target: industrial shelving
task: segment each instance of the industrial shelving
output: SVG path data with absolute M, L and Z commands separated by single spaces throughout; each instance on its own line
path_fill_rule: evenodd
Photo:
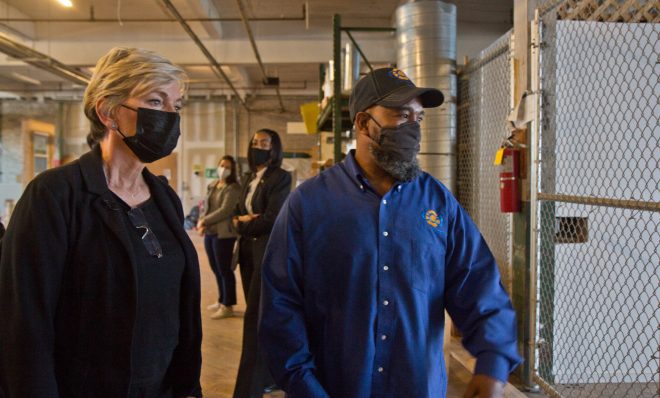
M 342 93 L 341 86 L 342 77 L 341 74 L 341 56 L 342 32 L 346 33 L 349 39 L 352 43 L 369 69 L 373 70 L 372 66 L 351 33 L 354 32 L 394 32 L 396 29 L 389 27 L 341 27 L 341 15 L 335 14 L 333 18 L 333 72 L 334 86 L 333 91 L 334 95 L 330 97 L 326 105 L 321 109 L 317 122 L 317 131 L 329 131 L 331 126 L 334 138 L 334 159 L 336 164 L 342 158 L 341 147 L 342 132 L 351 129 L 352 125 L 348 108 L 348 102 L 349 96 Z M 324 80 L 323 76 L 324 72 L 321 67 L 321 81 Z M 337 101 L 337 93 L 341 93 Z M 320 101 L 324 95 L 320 94 Z

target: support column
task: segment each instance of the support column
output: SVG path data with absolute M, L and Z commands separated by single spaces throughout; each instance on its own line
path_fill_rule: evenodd
M 530 220 L 530 189 L 537 189 L 530 186 L 530 176 L 534 169 L 528 160 L 532 158 L 529 151 L 530 145 L 529 134 L 525 134 L 523 143 L 527 145 L 524 168 L 526 177 L 522 179 L 522 208 L 520 212 L 513 214 L 512 243 L 512 269 L 513 279 L 512 300 L 518 317 L 517 322 L 519 349 L 524 359 L 524 363 L 518 368 L 517 373 L 524 384 L 529 387 L 533 386 L 532 378 L 534 370 L 534 333 L 530 325 L 535 325 L 535 320 L 531 318 L 535 312 L 532 301 L 531 282 L 531 276 L 536 274 L 531 268 L 531 256 L 536 254 L 530 252 L 531 225 Z M 513 54 L 514 82 L 512 104 L 517 105 L 525 91 L 530 89 L 530 22 L 533 18 L 537 0 L 514 0 L 514 45 Z

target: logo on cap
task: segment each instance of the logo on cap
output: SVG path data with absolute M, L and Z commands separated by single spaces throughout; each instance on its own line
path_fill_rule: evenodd
M 388 72 L 390 73 L 388 73 L 391 77 L 396 78 L 401 80 L 410 81 L 410 80 L 404 72 L 398 69 L 394 68 L 393 69 Z

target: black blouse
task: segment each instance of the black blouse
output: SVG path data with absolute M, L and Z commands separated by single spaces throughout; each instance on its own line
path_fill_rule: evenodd
M 179 324 L 179 302 L 181 281 L 185 262 L 184 253 L 180 243 L 167 225 L 156 203 L 152 198 L 132 209 L 117 197 L 123 208 L 122 215 L 137 257 L 137 312 L 132 349 L 132 366 L 131 389 L 150 390 L 154 387 L 159 389 L 166 384 L 165 376 L 174 351 L 178 343 Z M 135 213 L 146 222 L 162 251 L 162 255 L 158 257 L 145 241 L 152 238 L 143 237 L 147 229 L 135 227 L 135 217 L 129 217 L 129 211 Z

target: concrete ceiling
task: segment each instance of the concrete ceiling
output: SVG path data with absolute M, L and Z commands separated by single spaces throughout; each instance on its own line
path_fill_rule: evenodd
M 66 64 L 88 71 L 98 58 L 114 46 L 144 47 L 158 52 L 188 69 L 193 89 L 208 95 L 227 94 L 226 85 L 215 76 L 201 52 L 177 22 L 168 22 L 173 17 L 155 0 L 72 0 L 74 7 L 67 9 L 54 0 L 0 0 L 0 31 L 15 40 Z M 335 0 L 331 1 L 311 0 L 306 2 L 294 0 L 242 0 L 249 17 L 255 19 L 250 22 L 267 74 L 279 78 L 281 94 L 317 94 L 319 84 L 319 64 L 327 62 L 332 53 L 332 15 L 341 14 L 343 26 L 365 26 L 392 27 L 392 17 L 401 0 Z M 233 82 L 244 94 L 273 94 L 272 88 L 263 86 L 260 71 L 242 23 L 236 0 L 170 0 L 185 19 L 193 19 L 189 24 L 231 78 Z M 458 18 L 458 36 L 459 60 L 464 55 L 473 56 L 512 26 L 513 0 L 457 0 Z M 0 92 L 13 92 L 28 97 L 37 92 L 59 92 L 61 97 L 80 95 L 81 87 L 0 53 Z M 370 60 L 383 63 L 395 61 L 395 44 L 392 33 L 362 33 L 355 36 Z M 217 19 L 221 21 L 193 21 L 196 19 Z

